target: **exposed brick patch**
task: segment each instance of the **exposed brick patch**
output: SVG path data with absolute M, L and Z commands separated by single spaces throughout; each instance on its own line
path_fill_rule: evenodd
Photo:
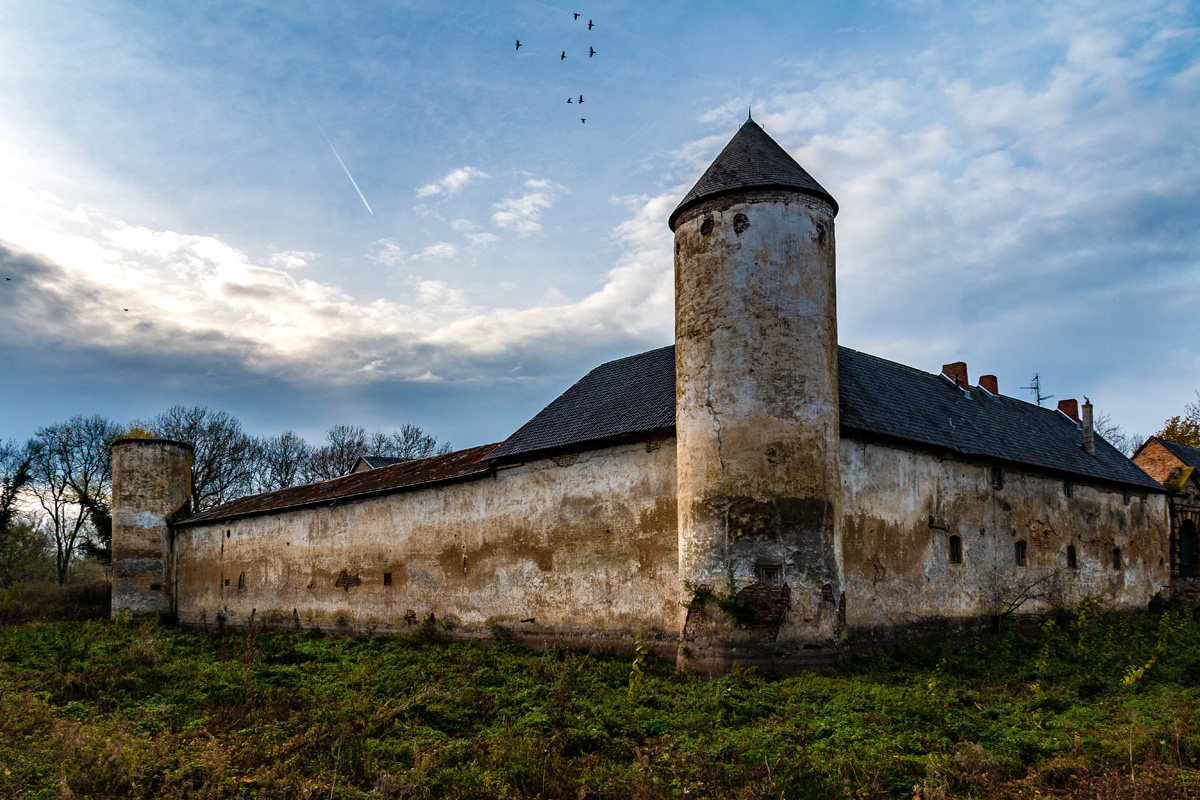
M 1133 460 L 1144 471 L 1160 483 L 1166 482 L 1173 468 L 1186 466 L 1181 460 L 1156 441 L 1150 440 L 1142 447 Z
M 766 585 L 756 584 L 743 588 L 737 595 L 750 609 L 743 622 L 745 627 L 754 630 L 777 632 L 790 605 L 790 591 L 787 585 Z

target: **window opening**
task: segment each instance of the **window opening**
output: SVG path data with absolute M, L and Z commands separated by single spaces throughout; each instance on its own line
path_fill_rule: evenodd
M 1200 546 L 1200 537 L 1195 524 L 1192 520 L 1185 520 L 1181 526 L 1179 536 L 1178 574 L 1182 577 L 1193 577 L 1200 573 Z
M 384 586 L 392 586 L 392 573 L 386 571 L 383 575 L 383 582 Z
M 756 573 L 756 580 L 759 584 L 772 586 L 782 584 L 782 564 L 758 564 L 755 569 Z
M 1015 562 L 1018 567 L 1024 567 L 1026 563 L 1027 546 L 1025 541 L 1020 540 L 1015 543 Z
M 1064 496 L 1067 498 L 1071 498 L 1073 495 L 1073 483 L 1069 480 L 1065 480 L 1063 486 Z
M 1077 569 L 1077 553 L 1074 545 L 1068 545 L 1066 552 L 1067 562 L 1067 567 L 1070 569 Z
M 240 591 L 244 590 L 245 586 L 245 573 L 241 572 L 239 575 L 237 589 Z
M 1004 471 L 1002 467 L 998 466 L 993 466 L 991 469 L 991 484 L 994 489 L 1002 489 L 1004 482 Z
M 949 536 L 949 562 L 953 564 L 958 564 L 962 563 L 962 540 L 960 536 L 956 535 Z
M 1120 548 L 1114 548 L 1112 552 L 1113 556 L 1113 569 L 1118 570 L 1122 569 L 1122 557 Z
M 1123 501 L 1124 505 L 1128 506 L 1131 501 L 1131 492 L 1126 489 L 1123 493 Z

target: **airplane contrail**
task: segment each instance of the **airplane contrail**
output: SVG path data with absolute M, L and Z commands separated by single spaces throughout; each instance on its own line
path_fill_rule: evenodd
M 374 214 L 360 189 L 344 163 L 321 126 L 318 123 L 318 127 L 329 145 L 339 163 L 347 175 L 363 202 L 369 213 Z

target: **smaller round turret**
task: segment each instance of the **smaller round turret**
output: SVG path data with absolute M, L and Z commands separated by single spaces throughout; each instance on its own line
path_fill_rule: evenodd
M 161 439 L 119 439 L 113 443 L 111 451 L 113 468 L 112 519 L 112 613 L 124 612 L 135 616 L 168 614 L 174 610 L 174 584 L 173 545 L 169 522 L 190 512 L 191 471 L 193 450 L 190 444 Z

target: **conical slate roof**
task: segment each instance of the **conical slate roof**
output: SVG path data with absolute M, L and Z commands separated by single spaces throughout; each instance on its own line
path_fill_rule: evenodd
M 790 189 L 827 200 L 836 214 L 838 206 L 834 198 L 752 119 L 748 119 L 685 197 L 669 218 L 669 227 L 674 231 L 677 218 L 688 208 L 713 197 L 747 189 L 780 188 Z

